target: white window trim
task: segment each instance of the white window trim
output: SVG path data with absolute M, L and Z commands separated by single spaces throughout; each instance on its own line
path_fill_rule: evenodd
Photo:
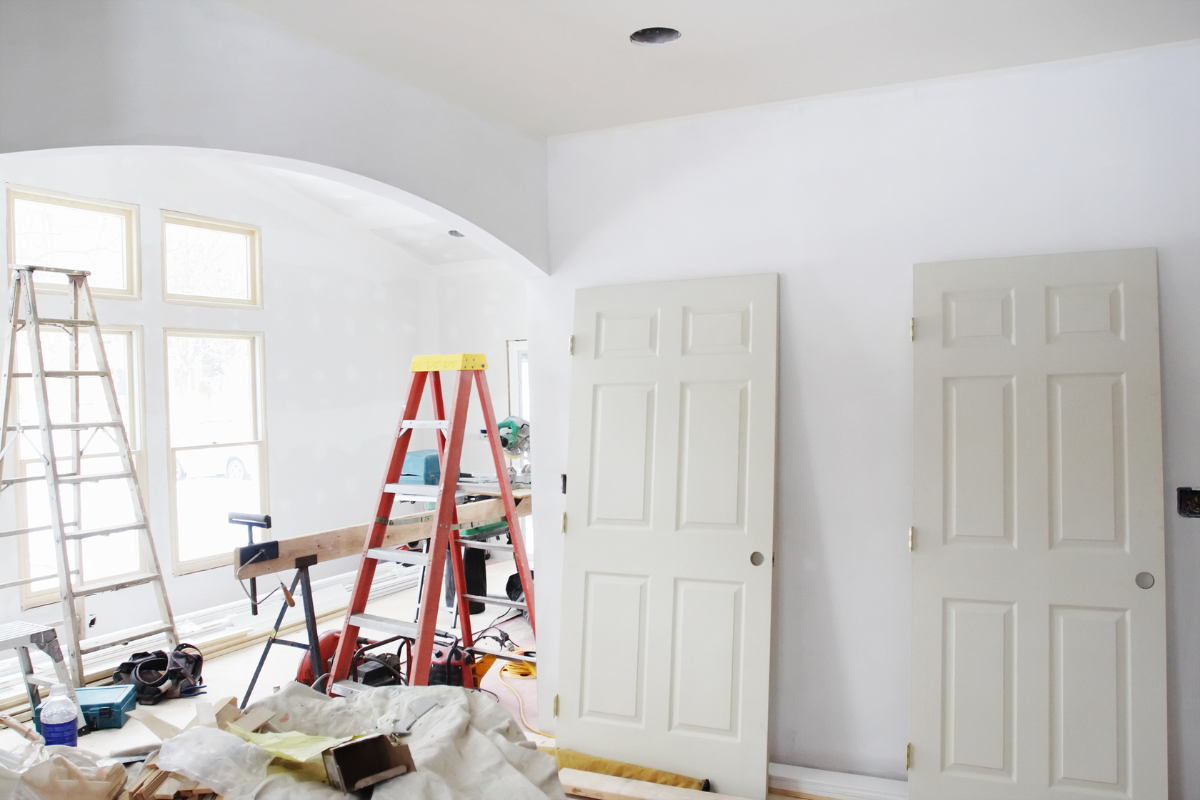
M 55 191 L 9 184 L 7 188 L 7 258 L 10 265 L 16 263 L 15 218 L 15 201 L 19 199 L 41 203 L 122 215 L 126 218 L 126 290 L 89 286 L 94 297 L 112 299 L 141 300 L 140 239 L 139 206 L 122 202 L 80 197 Z M 65 294 L 68 287 L 52 284 L 38 283 L 38 292 Z M 11 269 L 6 274 L 7 281 L 11 284 Z
M 100 333 L 127 333 L 131 335 L 130 354 L 135 363 L 133 391 L 130 396 L 133 403 L 130 413 L 133 429 L 129 431 L 129 421 L 126 422 L 127 435 L 139 445 L 136 449 L 131 445 L 131 455 L 140 485 L 143 503 L 149 510 L 148 462 L 145 438 L 145 371 L 143 330 L 141 326 L 118 325 L 100 325 Z M 20 600 L 22 610 L 53 604 L 60 600 L 58 587 L 38 592 L 32 591 L 30 583 L 20 586 Z M 27 534 L 18 538 L 18 578 L 23 579 L 31 577 Z M 24 492 L 16 492 L 16 508 L 18 527 L 26 527 L 28 523 L 25 493 L 41 484 L 26 484 Z M 144 540 L 139 543 L 139 566 L 127 576 L 149 571 L 149 556 Z M 17 475 L 24 475 L 25 459 L 20 459 L 18 450 Z M 13 413 L 20 413 L 14 397 Z M 101 582 L 106 582 L 120 576 L 108 576 Z
M 167 474 L 168 478 L 173 574 L 179 576 L 232 565 L 232 552 L 207 558 L 184 561 L 179 560 L 179 540 L 176 489 L 176 451 L 220 447 L 259 445 L 260 513 L 269 514 L 269 483 L 267 433 L 265 414 L 265 334 L 260 331 L 240 331 L 180 328 L 165 328 L 164 332 L 163 347 L 167 428 Z M 248 339 L 254 343 L 252 349 L 254 377 L 253 389 L 254 419 L 257 439 L 252 441 L 223 443 L 218 445 L 192 445 L 175 447 L 171 442 L 169 340 L 173 336 L 189 336 L 197 338 L 225 338 Z M 265 529 L 261 532 L 268 538 L 270 531 Z
M 263 303 L 261 256 L 261 236 L 259 228 L 245 224 L 209 218 L 181 212 L 165 210 L 161 211 L 162 269 L 163 298 L 165 302 L 178 304 L 251 309 L 262 309 Z M 248 236 L 250 240 L 250 298 L 246 300 L 173 293 L 168 292 L 166 239 L 166 226 L 170 223 L 240 234 Z

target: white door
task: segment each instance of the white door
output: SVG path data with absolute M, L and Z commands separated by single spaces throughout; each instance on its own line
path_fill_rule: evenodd
M 564 559 L 558 747 L 712 780 L 716 791 L 752 798 L 766 797 L 767 735 L 777 367 L 777 275 L 764 275 L 584 289 L 576 294 Z
M 911 797 L 915 800 L 1128 798 L 1163 800 L 1167 797 L 1164 541 L 1157 276 L 1154 249 L 917 265 L 915 269 L 914 432 L 914 507 Z

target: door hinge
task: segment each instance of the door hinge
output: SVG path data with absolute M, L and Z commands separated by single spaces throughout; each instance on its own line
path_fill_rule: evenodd
M 573 356 L 574 350 L 575 338 L 573 334 L 569 337 L 568 350 L 568 354 Z
M 567 533 L 567 513 L 564 511 L 561 516 L 561 533 Z
M 915 544 L 915 527 L 910 526 L 908 530 L 908 547 L 909 551 L 913 551 Z
M 912 769 L 913 765 L 912 752 L 913 748 L 910 742 L 906 747 L 906 771 Z
M 553 716 L 558 718 L 559 712 L 559 696 L 555 695 L 553 699 Z
M 915 342 L 915 317 L 910 318 L 910 340 Z
M 561 492 L 564 496 L 567 492 L 567 474 L 563 473 L 561 476 Z

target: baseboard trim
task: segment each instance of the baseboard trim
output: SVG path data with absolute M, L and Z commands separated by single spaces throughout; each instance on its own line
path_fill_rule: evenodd
M 808 800 L 908 800 L 908 782 L 771 763 L 769 767 L 769 784 L 771 792 Z

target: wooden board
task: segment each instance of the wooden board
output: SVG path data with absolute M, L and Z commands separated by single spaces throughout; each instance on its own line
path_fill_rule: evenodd
M 316 554 L 319 563 L 347 557 L 361 555 L 369 527 L 363 524 L 302 536 L 279 539 L 279 558 L 268 561 L 256 561 L 243 567 L 239 562 L 240 549 L 234 549 L 234 565 L 235 577 L 240 580 L 295 569 L 295 558 Z M 430 538 L 433 531 L 434 511 L 424 511 L 396 518 L 400 520 L 414 520 L 408 524 L 390 525 L 383 543 L 383 547 L 394 547 Z M 458 505 L 459 523 L 471 522 L 504 516 L 502 500 L 496 499 Z M 517 511 L 519 518 L 532 514 L 532 498 L 517 500 Z
M 566 795 L 594 800 L 744 800 L 732 796 L 641 781 L 566 768 L 559 771 L 560 781 Z

